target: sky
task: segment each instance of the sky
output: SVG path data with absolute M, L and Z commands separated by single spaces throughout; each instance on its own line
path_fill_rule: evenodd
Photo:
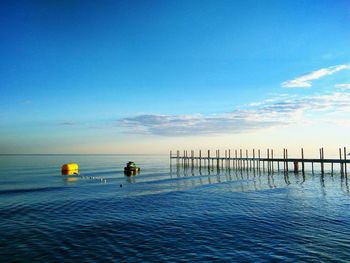
M 350 127 L 350 0 L 271 1 L 246 0 L 150 1 L 0 1 L 0 154 L 43 153 L 167 153 L 171 150 L 274 148 L 276 153 L 287 147 L 292 154 L 298 155 L 302 146 L 307 157 L 317 155 L 319 147 L 325 147 L 325 155 L 335 155 L 339 147 L 350 146 L 348 138 Z

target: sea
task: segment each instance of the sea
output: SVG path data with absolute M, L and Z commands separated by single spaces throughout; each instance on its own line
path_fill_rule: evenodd
M 333 174 L 307 171 L 303 174 L 277 172 L 271 173 L 251 169 L 247 170 L 228 168 L 187 167 L 179 166 L 166 155 L 0 155 L 0 262 L 350 262 L 350 195 L 348 178 L 338 173 Z M 66 176 L 61 174 L 61 165 L 72 162 L 79 164 L 79 175 Z M 133 161 L 142 169 L 138 175 L 126 176 L 122 170 L 128 161 Z

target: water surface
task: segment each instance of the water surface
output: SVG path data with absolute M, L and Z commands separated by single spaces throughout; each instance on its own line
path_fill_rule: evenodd
M 306 262 L 327 261 L 349 262 L 350 257 L 350 202 L 348 181 L 346 177 L 306 173 L 301 175 L 277 173 L 269 174 L 252 171 L 189 169 L 169 165 L 169 156 L 134 155 L 23 155 L 19 156 L 0 156 L 0 261 L 83 261 L 98 262 L 113 261 L 117 262 L 194 261 L 234 261 L 257 262 L 281 261 L 288 262 L 302 261 Z M 59 167 L 66 162 L 79 162 L 81 176 L 61 176 Z M 138 176 L 128 177 L 123 174 L 124 164 L 131 159 L 143 169 Z

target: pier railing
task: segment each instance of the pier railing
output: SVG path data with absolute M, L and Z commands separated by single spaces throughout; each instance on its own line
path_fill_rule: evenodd
M 322 175 L 325 171 L 325 164 L 330 164 L 330 171 L 332 175 L 338 166 L 341 175 L 347 175 L 347 165 L 350 161 L 347 158 L 347 154 L 346 147 L 342 148 L 339 148 L 339 159 L 324 159 L 324 148 L 319 148 L 319 158 L 305 158 L 303 147 L 301 150 L 300 158 L 292 158 L 288 157 L 288 150 L 283 148 L 283 157 L 278 158 L 274 157 L 274 152 L 271 148 L 266 150 L 266 155 L 262 156 L 260 149 L 258 150 L 253 149 L 249 154 L 248 150 L 243 151 L 242 149 L 236 150 L 225 150 L 224 156 L 220 156 L 220 150 L 216 150 L 214 157 L 211 153 L 209 149 L 206 154 L 202 154 L 202 150 L 198 151 L 197 157 L 194 150 L 188 151 L 184 150 L 181 155 L 179 150 L 175 151 L 175 154 L 170 150 L 170 162 L 175 159 L 176 165 L 180 166 L 181 165 L 185 167 L 197 167 L 201 168 L 204 167 L 222 169 L 220 168 L 235 169 L 250 169 L 248 170 L 256 169 L 270 172 L 274 172 L 275 170 L 289 172 L 290 163 L 293 165 L 293 172 L 298 173 L 300 169 L 303 174 L 305 171 L 305 164 L 311 164 L 312 173 L 314 170 L 314 164 L 319 164 Z M 299 164 L 301 164 L 301 169 L 299 168 Z

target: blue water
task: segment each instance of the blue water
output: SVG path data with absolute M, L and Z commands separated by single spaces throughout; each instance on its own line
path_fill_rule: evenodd
M 51 155 L 29 156 L 0 156 L 0 262 L 14 261 L 19 262 L 39 261 L 138 262 L 211 261 L 230 262 L 234 261 L 255 262 L 283 261 L 326 262 L 331 261 L 346 262 L 350 261 L 350 203 L 348 179 L 337 174 L 333 176 L 308 173 L 304 176 L 291 173 L 287 175 L 276 172 L 272 175 L 250 171 L 220 170 L 214 171 L 170 167 L 168 156 L 86 155 Z M 65 162 L 77 162 L 80 166 L 80 176 L 61 176 L 59 167 Z M 123 165 L 131 159 L 143 169 L 139 175 L 131 177 L 123 176 Z

